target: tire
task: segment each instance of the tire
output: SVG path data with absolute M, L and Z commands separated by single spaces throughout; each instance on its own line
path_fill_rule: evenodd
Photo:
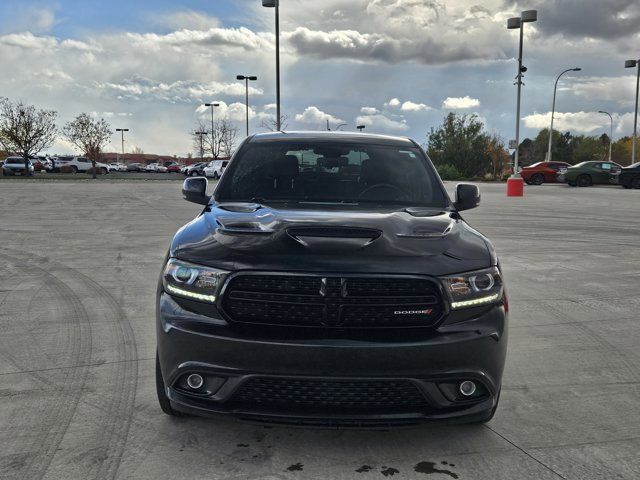
M 101 168 L 101 171 L 103 175 L 104 175 L 108 174 L 108 170 L 105 168 Z
M 633 178 L 630 185 L 631 185 L 631 188 L 636 189 L 640 189 L 640 176 L 637 176 Z
M 159 404 L 162 411 L 166 414 L 170 416 L 184 416 L 183 414 L 173 409 L 167 396 L 165 386 L 160 367 L 159 358 L 157 351 L 156 352 L 156 363 L 155 368 L 156 386 L 156 390 Z
M 544 182 L 544 177 L 543 175 L 538 173 L 538 174 L 533 175 L 531 178 L 531 183 L 534 185 L 542 185 Z
M 590 176 L 586 174 L 582 174 L 576 179 L 576 183 L 578 187 L 587 187 L 592 186 L 593 182 Z
M 213 178 L 214 180 L 218 180 L 220 177 L 220 175 L 216 172 L 214 172 Z
M 77 174 L 78 172 L 78 168 L 76 166 L 72 165 L 70 168 L 72 172 L 72 174 Z
M 189 176 L 194 177 L 198 176 L 198 172 L 194 170 L 195 171 L 190 172 Z

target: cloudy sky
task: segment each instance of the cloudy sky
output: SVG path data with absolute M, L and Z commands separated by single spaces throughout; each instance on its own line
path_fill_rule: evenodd
M 556 127 L 577 133 L 598 134 L 609 130 L 609 119 L 596 111 L 607 110 L 615 114 L 615 136 L 631 134 L 636 72 L 624 68 L 624 60 L 640 57 L 640 2 L 636 0 L 530 0 L 526 2 L 490 0 L 281 0 L 282 58 L 282 108 L 289 118 L 289 129 L 320 129 L 345 123 L 345 131 L 364 123 L 367 132 L 406 135 L 424 143 L 430 127 L 438 125 L 447 112 L 476 113 L 506 141 L 514 136 L 515 87 L 517 32 L 506 30 L 506 19 L 525 9 L 538 9 L 539 22 L 525 26 L 525 82 L 522 115 L 525 135 L 533 135 L 548 124 L 554 77 L 565 68 L 580 66 L 584 71 L 564 76 L 559 84 Z M 201 103 L 217 101 L 222 104 L 215 114 L 228 117 L 244 131 L 244 84 L 234 80 L 237 74 L 258 75 L 251 89 L 251 131 L 261 131 L 260 123 L 274 117 L 275 88 L 273 10 L 262 8 L 260 0 L 3 0 L 0 4 L 0 95 L 60 111 L 61 123 L 84 111 L 107 118 L 113 126 L 131 128 L 126 149 L 139 146 L 146 152 L 185 155 L 191 146 L 189 135 L 198 118 L 209 118 Z M 68 147 L 59 142 L 53 150 L 63 153 Z

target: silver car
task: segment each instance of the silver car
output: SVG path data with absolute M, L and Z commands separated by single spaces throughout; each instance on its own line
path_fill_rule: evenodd
M 2 167 L 3 175 L 24 175 L 25 169 L 25 163 L 24 158 L 20 157 L 8 157 L 4 162 Z M 34 173 L 34 169 L 33 165 L 29 159 L 28 163 L 28 175 L 32 175 Z

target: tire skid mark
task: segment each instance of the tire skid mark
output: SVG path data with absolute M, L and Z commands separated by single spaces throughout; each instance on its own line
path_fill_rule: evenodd
M 71 347 L 70 362 L 74 367 L 66 370 L 64 377 L 60 382 L 53 381 L 50 377 L 41 372 L 30 372 L 29 375 L 40 383 L 53 389 L 57 398 L 46 406 L 46 415 L 40 422 L 40 432 L 35 441 L 28 449 L 37 452 L 28 459 L 25 466 L 19 473 L 23 479 L 40 479 L 44 477 L 59 445 L 71 422 L 86 383 L 92 347 L 91 331 L 86 310 L 71 288 L 54 275 L 39 267 L 1 253 L 0 256 L 21 265 L 25 268 L 40 272 L 48 278 L 45 288 L 52 292 L 55 299 L 65 298 L 65 303 L 69 310 L 66 316 L 70 319 L 73 326 L 66 342 Z M 2 356 L 16 368 L 24 370 L 24 360 L 19 359 L 8 353 L 8 349 L 3 347 Z M 20 290 L 14 289 L 5 299 L 10 298 L 11 294 L 24 295 Z M 27 325 L 31 322 L 22 322 Z
M 76 283 L 82 288 L 90 291 L 89 296 L 93 305 L 106 307 L 108 313 L 102 313 L 112 318 L 111 324 L 116 347 L 117 361 L 108 364 L 110 369 L 109 379 L 107 385 L 113 386 L 113 390 L 109 393 L 109 403 L 99 409 L 105 412 L 101 417 L 102 447 L 101 451 L 102 455 L 92 474 L 92 478 L 105 479 L 116 478 L 125 448 L 132 420 L 138 376 L 137 348 L 132 327 L 126 314 L 120 305 L 110 292 L 86 275 L 72 268 L 33 254 L 28 254 L 37 260 L 39 264 L 47 266 L 49 272 L 53 272 L 59 275 L 64 274 L 68 284 L 72 286 Z M 20 255 L 25 253 L 6 248 Z

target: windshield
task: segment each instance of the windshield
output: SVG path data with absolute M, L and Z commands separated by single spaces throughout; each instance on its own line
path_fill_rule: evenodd
M 216 193 L 217 201 L 253 201 L 261 203 L 273 201 L 397 204 L 444 208 L 447 204 L 446 197 L 435 172 L 419 149 L 403 146 L 390 146 L 344 143 L 279 141 L 275 142 L 251 144 L 241 150 L 230 164 Z

